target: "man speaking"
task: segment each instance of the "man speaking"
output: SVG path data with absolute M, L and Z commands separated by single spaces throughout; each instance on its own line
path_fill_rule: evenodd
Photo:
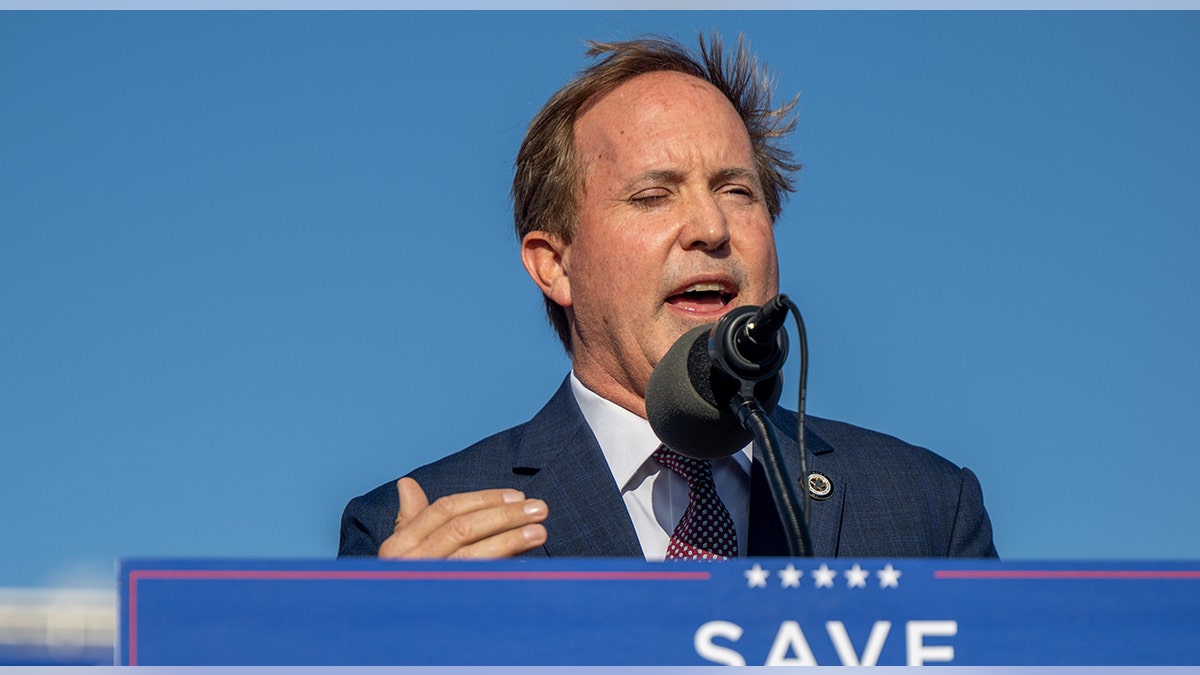
M 798 166 L 777 143 L 794 126 L 793 103 L 772 107 L 769 79 L 740 41 L 730 56 L 715 37 L 693 54 L 673 41 L 650 39 L 591 46 L 596 61 L 550 99 L 531 123 L 518 154 L 512 194 L 523 265 L 545 298 L 550 320 L 571 357 L 572 371 L 547 404 L 530 420 L 351 500 L 343 513 L 339 556 L 374 555 L 390 558 L 488 558 L 510 556 L 640 556 L 648 560 L 787 555 L 782 525 L 754 446 L 711 461 L 682 456 L 662 444 L 646 419 L 646 384 L 663 355 L 688 330 L 714 322 L 737 306 L 762 305 L 780 292 L 773 227 Z M 800 488 L 810 490 L 811 550 L 816 556 L 891 557 L 996 556 L 991 529 L 976 476 L 932 453 L 876 432 L 810 416 L 804 425 L 808 477 L 793 476 Z M 781 409 L 771 415 L 784 459 L 798 455 L 795 414 Z

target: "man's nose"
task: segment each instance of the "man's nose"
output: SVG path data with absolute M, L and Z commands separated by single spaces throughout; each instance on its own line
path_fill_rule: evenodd
M 730 235 L 727 216 L 713 195 L 707 194 L 696 199 L 688 207 L 679 235 L 680 244 L 685 249 L 695 249 L 707 251 L 715 251 L 723 248 L 728 244 Z

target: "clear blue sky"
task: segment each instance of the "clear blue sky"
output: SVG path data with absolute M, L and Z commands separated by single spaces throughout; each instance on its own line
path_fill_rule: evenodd
M 546 98 L 582 64 L 583 41 L 660 33 L 692 41 L 699 31 L 741 32 L 778 75 L 780 94 L 800 93 L 799 127 L 788 145 L 806 165 L 777 229 L 784 288 L 805 310 L 811 345 L 809 412 L 883 430 L 936 451 L 980 475 L 1002 555 L 1009 558 L 1200 558 L 1200 445 L 1191 429 L 1200 409 L 1200 75 L 1200 15 L 1194 12 L 874 13 L 841 12 L 487 13 L 0 13 L 0 437 L 0 585 L 108 584 L 120 556 L 328 557 L 335 553 L 340 509 L 349 498 L 535 413 L 569 368 L 517 258 L 507 194 L 513 157 L 527 122 Z

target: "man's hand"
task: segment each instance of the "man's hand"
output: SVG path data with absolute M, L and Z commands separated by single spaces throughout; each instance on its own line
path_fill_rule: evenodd
M 526 499 L 523 493 L 510 489 L 494 489 L 448 495 L 430 504 L 424 491 L 414 479 L 406 477 L 397 482 L 400 507 L 393 534 L 382 543 L 379 552 L 379 558 L 494 558 L 514 556 L 543 544 L 548 536 L 542 523 L 548 514 L 547 505 L 540 499 Z

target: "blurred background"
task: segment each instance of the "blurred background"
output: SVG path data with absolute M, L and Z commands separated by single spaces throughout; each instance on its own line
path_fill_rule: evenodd
M 799 127 L 786 144 L 805 166 L 777 228 L 783 288 L 804 310 L 810 341 L 809 412 L 893 433 L 973 469 L 980 477 L 1002 557 L 1010 559 L 1200 559 L 1197 440 L 1188 431 L 1199 403 L 1200 253 L 1200 15 L 1193 12 L 685 12 L 516 12 L 0 12 L 0 543 L 0 663 L 111 662 L 114 562 L 121 557 L 333 557 L 341 509 L 349 498 L 534 414 L 570 368 L 542 314 L 540 296 L 521 268 L 507 200 L 512 161 L 529 118 L 583 63 L 584 42 L 664 33 L 689 43 L 715 29 L 731 43 L 740 33 L 775 72 L 781 100 L 799 93 Z

